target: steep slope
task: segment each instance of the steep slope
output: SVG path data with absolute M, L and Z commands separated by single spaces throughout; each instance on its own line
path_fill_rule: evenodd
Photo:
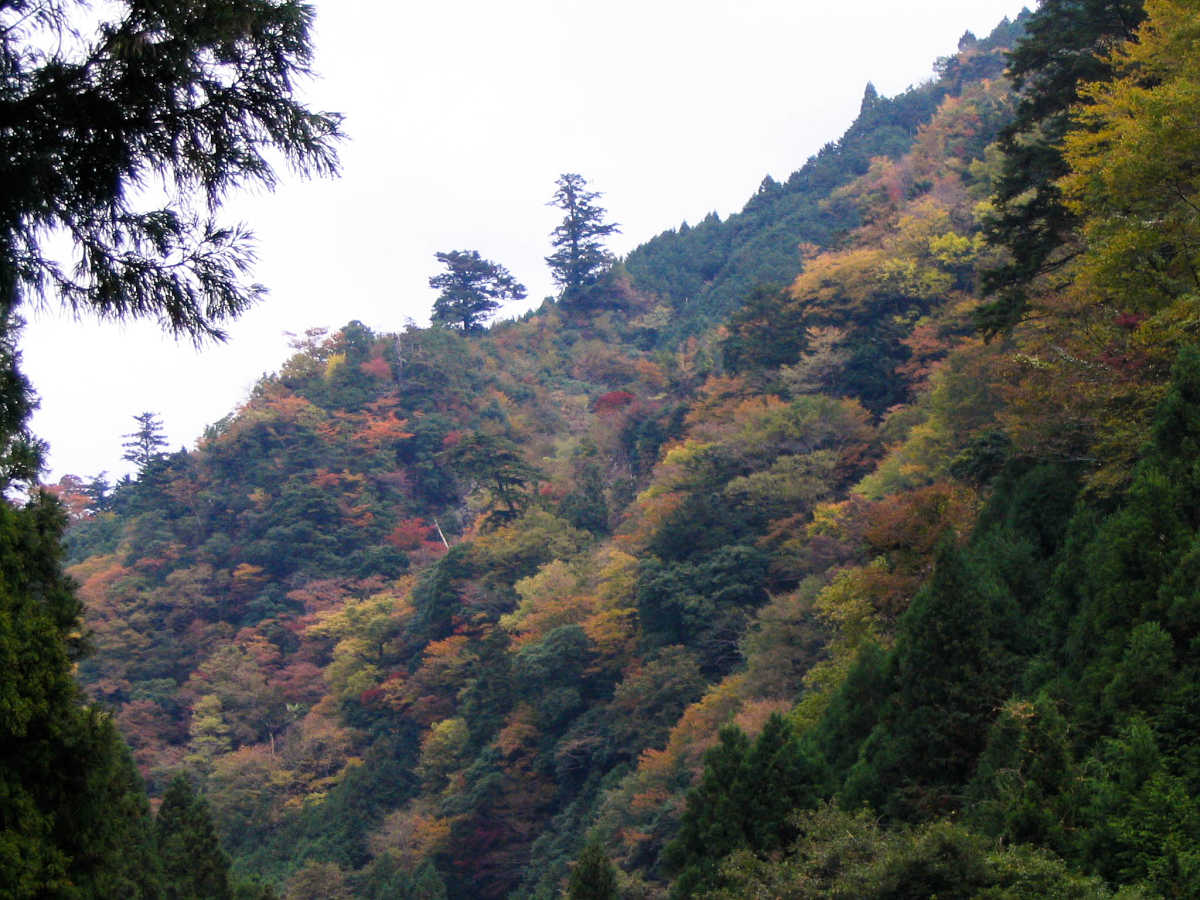
M 986 186 L 967 175 L 968 161 L 998 127 L 1006 97 L 1001 82 L 959 85 L 899 161 L 880 160 L 829 200 L 861 220 L 859 243 L 890 233 L 886 250 L 904 271 L 886 290 L 827 300 L 810 348 L 786 373 L 766 370 L 754 353 L 741 355 L 737 375 L 721 375 L 729 338 L 710 331 L 672 351 L 660 349 L 653 300 L 617 275 L 606 283 L 604 303 L 587 309 L 555 305 L 475 339 L 440 328 L 384 337 L 353 323 L 334 336 L 310 335 L 278 375 L 262 380 L 245 407 L 212 428 L 197 450 L 155 460 L 76 525 L 69 536 L 97 650 L 79 672 L 94 696 L 119 708 L 118 719 L 155 790 L 181 766 L 200 776 L 237 865 L 282 880 L 308 860 L 336 864 L 366 894 L 421 870 L 460 897 L 552 893 L 603 804 L 615 809 L 622 777 L 663 749 L 688 705 L 708 695 L 689 715 L 759 721 L 770 709 L 786 709 L 820 650 L 823 630 L 797 586 L 855 553 L 832 545 L 815 553 L 801 538 L 820 503 L 841 498 L 883 450 L 872 421 L 885 407 L 854 353 L 886 306 L 900 323 L 888 333 L 897 359 L 910 357 L 911 328 L 933 310 L 950 307 L 946 338 L 921 343 L 903 392 L 920 390 L 931 363 L 962 333 L 973 204 Z M 707 737 L 671 768 L 674 787 L 657 833 L 668 828 Z M 777 656 L 793 638 L 809 649 L 780 664 Z M 793 321 L 800 348 L 817 319 Z
M 737 217 L 654 239 L 582 304 L 558 303 L 474 338 L 439 328 L 376 336 L 354 322 L 334 336 L 314 335 L 193 451 L 159 459 L 88 511 L 71 531 L 73 558 L 98 652 L 79 672 L 90 692 L 118 708 L 118 721 L 156 791 L 181 767 L 199 777 L 236 867 L 289 885 L 290 895 L 558 897 L 590 834 L 589 869 L 603 882 L 607 853 L 624 896 L 883 895 L 989 891 L 1006 896 L 1107 896 L 1104 880 L 1161 891 L 1194 878 L 1196 772 L 1191 581 L 1196 361 L 1188 355 L 1190 293 L 1120 296 L 1106 258 L 1082 254 L 1071 286 L 1037 284 L 1041 316 L 986 344 L 973 331 L 979 274 L 1005 258 L 981 233 L 1004 161 L 992 141 L 1015 107 L 1008 84 L 991 76 L 1005 30 L 943 62 L 938 99 L 920 89 L 903 102 L 870 104 L 842 148 L 811 161 L 790 189 L 770 188 Z M 1152 19 L 1174 42 L 1142 36 L 1148 58 L 1127 63 L 1115 97 L 1095 93 L 1100 136 L 1136 87 L 1186 111 L 1196 73 L 1176 62 L 1194 7 L 1158 2 Z M 1130 217 L 1090 178 L 1069 194 L 1115 253 Z M 1068 145 L 1072 165 L 1108 175 L 1106 143 Z M 802 267 L 752 249 L 816 238 Z M 894 132 L 895 116 L 928 103 L 930 115 Z M 789 288 L 749 290 L 764 272 Z M 882 822 L 838 812 L 869 804 Z M 1047 3 L 1039 34 L 1062 12 Z M 1194 245 L 1181 225 L 1177 257 Z M 1145 203 L 1165 201 L 1144 182 Z
M 1002 76 L 1006 51 L 1023 29 L 1024 14 L 1014 22 L 1004 21 L 983 41 L 965 34 L 957 54 L 937 61 L 938 78 L 891 98 L 883 98 L 868 84 L 859 115 L 840 140 L 828 144 L 782 184 L 768 176 L 741 212 L 722 220 L 712 213 L 698 224 L 664 232 L 632 251 L 624 262 L 638 289 L 653 295 L 670 310 L 670 324 L 660 334 L 665 345 L 723 322 L 757 285 L 786 285 L 802 270 L 800 247 L 828 248 L 859 223 L 857 210 L 851 204 L 827 202 L 832 192 L 866 173 L 873 159 L 884 157 L 895 161 L 909 150 L 920 128 L 928 122 L 944 98 L 957 96 L 967 84 Z

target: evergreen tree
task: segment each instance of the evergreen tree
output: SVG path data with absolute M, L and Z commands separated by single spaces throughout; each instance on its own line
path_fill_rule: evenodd
M 592 840 L 586 845 L 573 866 L 568 884 L 567 893 L 568 900 L 619 900 L 615 869 L 605 853 L 602 844 L 597 840 Z
M 135 771 L 108 718 L 85 708 L 71 672 L 80 655 L 79 604 L 63 571 L 59 539 L 65 522 L 56 504 L 34 489 L 43 448 L 27 429 L 33 394 L 18 365 L 19 304 L 54 293 L 73 309 L 112 319 L 151 317 L 197 341 L 223 337 L 222 324 L 260 297 L 263 288 L 246 280 L 252 256 L 247 230 L 215 223 L 217 205 L 229 189 L 242 184 L 274 185 L 271 157 L 277 153 L 304 172 L 332 172 L 338 117 L 314 113 L 292 98 L 292 85 L 309 70 L 312 8 L 299 0 L 107 3 L 102 14 L 84 0 L 0 3 L 0 299 L 0 492 L 30 499 L 0 503 L 0 889 L 10 897 L 148 897 L 159 895 L 149 842 L 148 810 Z M 42 249 L 49 234 L 64 234 L 75 250 L 75 266 L 66 269 Z M 156 210 L 135 205 L 146 182 L 164 183 L 172 202 Z
M 445 885 L 433 864 L 427 860 L 411 872 L 398 863 L 391 854 L 385 853 L 376 858 L 364 873 L 358 895 L 368 900 L 447 900 L 447 893 Z
M 604 222 L 605 210 L 593 202 L 602 195 L 597 192 L 589 191 L 585 180 L 580 174 L 569 173 L 561 175 L 556 183 L 558 188 L 549 204 L 564 211 L 564 219 L 552 232 L 552 242 L 555 252 L 546 258 L 554 279 L 563 289 L 562 297 L 568 300 L 575 299 L 583 288 L 595 283 L 612 262 L 612 256 L 604 247 L 602 239 L 620 230 L 618 224 Z
M 504 267 L 482 258 L 477 251 L 436 252 L 436 259 L 446 267 L 446 271 L 429 279 L 430 287 L 441 291 L 433 306 L 432 322 L 460 329 L 465 332 L 480 331 L 484 320 L 490 317 L 500 306 L 502 301 L 522 300 L 526 295 L 525 287 L 516 281 Z
M 1059 269 L 1075 252 L 1068 245 L 1081 220 L 1064 202 L 1058 180 L 1069 172 L 1062 151 L 1062 141 L 1071 126 L 1071 109 L 1080 99 L 1078 88 L 1084 83 L 1108 80 L 1112 68 L 1104 54 L 1114 43 L 1131 36 L 1143 17 L 1143 0 L 1044 0 L 1026 24 L 1026 34 L 1010 55 L 1008 72 L 1021 96 L 1013 122 L 1001 133 L 1000 145 L 1005 154 L 1001 175 L 994 188 L 996 213 L 986 227 L 990 241 L 1007 249 L 1007 261 L 984 273 L 983 288 L 995 298 L 980 308 L 976 320 L 986 332 L 995 333 L 1012 327 L 1024 317 L 1033 283 L 1039 276 Z
M 462 476 L 477 480 L 478 485 L 490 494 L 483 522 L 490 527 L 496 527 L 517 518 L 528 507 L 530 486 L 540 475 L 537 469 L 526 462 L 517 446 L 508 439 L 477 432 L 464 437 L 446 452 L 445 458 L 451 467 Z
M 211 217 L 228 189 L 245 184 L 273 185 L 276 177 L 269 158 L 277 152 L 303 172 L 328 173 L 337 166 L 332 145 L 338 134 L 338 117 L 314 113 L 292 98 L 293 83 L 310 70 L 312 7 L 298 0 L 120 3 L 91 37 L 81 30 L 98 19 L 84 0 L 50 0 L 37 4 L 6 2 L 0 9 L 0 120 L 0 181 L 7 186 L 0 204 L 0 309 L 9 313 L 25 295 L 54 290 L 73 308 L 112 318 L 156 316 L 173 332 L 196 338 L 222 336 L 220 322 L 243 311 L 264 289 L 244 281 L 252 253 L 245 228 L 218 226 Z M 69 272 L 41 252 L 41 238 L 61 229 L 78 250 L 80 266 Z M 158 209 L 136 208 L 137 187 L 159 176 L 168 184 L 173 203 Z
M 84 707 L 73 677 L 73 666 L 84 650 L 78 631 L 80 606 L 62 569 L 59 536 L 65 520 L 56 502 L 38 492 L 22 506 L 0 502 L 0 882 L 10 897 L 79 896 L 157 897 L 157 873 L 150 848 L 149 809 L 138 775 L 109 718 Z
M 880 104 L 880 98 L 877 90 L 873 83 L 868 81 L 865 87 L 860 106 L 859 117 L 865 115 Z
M 720 859 L 742 847 L 764 855 L 786 846 L 796 835 L 790 820 L 795 810 L 813 806 L 818 800 L 824 772 L 810 760 L 790 726 L 777 714 L 773 714 L 754 743 L 735 725 L 721 729 L 720 743 L 705 756 L 705 770 L 699 784 L 689 794 L 677 837 L 665 849 L 665 861 L 678 876 L 672 887 L 672 897 L 691 897 L 700 889 L 717 885 Z
M 158 416 L 151 412 L 145 412 L 133 417 L 139 426 L 132 432 L 122 436 L 127 439 L 122 445 L 125 451 L 123 458 L 137 466 L 139 475 L 144 474 L 152 463 L 164 455 L 162 451 L 167 445 L 162 423 Z
M 887 674 L 896 687 L 875 729 L 861 747 L 859 760 L 848 775 L 841 797 L 848 808 L 866 803 L 897 818 L 911 818 L 948 811 L 971 774 L 995 714 L 1012 684 L 1014 665 L 997 636 L 1009 619 L 1006 614 L 1011 600 L 985 565 L 973 565 L 963 552 L 948 543 L 940 548 L 931 580 L 914 599 L 903 618 Z
M 181 774 L 172 780 L 165 793 L 156 820 L 156 836 L 168 900 L 232 900 L 232 891 L 229 879 L 229 860 L 221 849 L 205 800 L 196 795 L 188 779 Z
M 750 294 L 742 306 L 735 310 L 728 323 L 728 335 L 722 343 L 724 362 L 730 372 L 737 373 L 775 369 L 780 366 L 797 362 L 808 346 L 808 334 L 806 317 L 799 303 L 789 292 L 772 285 L 759 285 Z
M 111 500 L 112 484 L 108 481 L 106 472 L 102 471 L 88 482 L 84 487 L 84 492 L 87 496 L 93 509 L 98 512 L 108 511 L 111 507 Z

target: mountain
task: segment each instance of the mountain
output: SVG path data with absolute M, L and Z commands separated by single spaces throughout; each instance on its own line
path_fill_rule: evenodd
M 138 478 L 106 491 L 66 482 L 57 488 L 73 517 L 66 545 L 94 650 L 77 664 L 80 682 L 114 717 L 155 797 L 182 771 L 197 783 L 237 877 L 257 875 L 295 897 L 1188 896 L 1200 889 L 1197 729 L 1196 449 L 1200 444 L 1200 357 L 1194 347 L 1195 138 L 1171 126 L 1196 112 L 1195 3 L 1155 1 L 1140 5 L 1047 3 L 938 63 L 938 79 L 888 101 L 869 90 L 853 127 L 783 184 L 767 183 L 739 214 L 656 236 L 589 288 L 476 336 L 441 327 L 377 335 L 358 323 L 299 339 L 295 355 L 191 451 L 148 457 Z M 1025 307 L 1004 329 L 989 328 L 981 280 L 1020 256 L 1023 231 L 996 225 L 1030 213 L 1032 196 L 1069 212 L 1039 266 L 1023 270 Z M 1084 64 L 1064 83 L 1060 39 L 1084 18 L 1093 37 L 1068 58 Z M 1036 147 L 1067 175 L 1016 165 L 1017 149 Z M 999 72 L 1012 41 L 1023 68 L 1018 90 Z M 1062 116 L 1064 140 L 1045 142 L 1052 116 Z

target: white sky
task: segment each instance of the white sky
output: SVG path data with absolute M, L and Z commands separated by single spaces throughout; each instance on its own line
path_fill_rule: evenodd
M 809 0 L 400 0 L 317 0 L 316 66 L 321 78 L 305 86 L 304 95 L 315 108 L 337 110 L 346 116 L 340 180 L 307 183 L 288 178 L 274 194 L 238 197 L 226 205 L 227 219 L 247 221 L 258 235 L 257 279 L 269 286 L 270 297 L 231 326 L 229 342 L 198 351 L 159 335 L 152 323 L 120 326 L 33 312 L 22 342 L 25 371 L 42 399 L 33 430 L 51 444 L 49 481 L 64 473 L 121 475 L 122 436 L 133 429 L 132 415 L 149 410 L 161 414 L 173 447 L 192 446 L 205 427 L 238 406 L 261 374 L 276 370 L 290 353 L 284 333 L 360 320 L 378 331 L 400 331 L 408 318 L 424 325 L 435 294 L 426 283 L 437 270 L 435 251 L 471 248 L 508 268 L 527 288 L 533 306 L 553 290 L 543 259 L 558 212 L 545 205 L 561 172 L 581 172 L 623 232 L 609 244 L 619 256 L 666 228 L 738 211 L 768 173 L 781 181 L 852 122 L 868 79 L 887 97 L 930 78 L 936 57 L 951 54 L 966 28 L 983 37 L 1006 15 L 1013 19 L 1025 4 L 1011 0 L 842 1 L 829 6 Z

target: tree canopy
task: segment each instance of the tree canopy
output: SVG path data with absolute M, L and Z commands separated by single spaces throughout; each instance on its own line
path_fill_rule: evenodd
M 1036 279 L 1059 269 L 1075 254 L 1070 240 L 1081 219 L 1064 201 L 1058 182 L 1069 170 L 1060 146 L 1071 125 L 1072 107 L 1080 101 L 1080 85 L 1109 79 L 1111 71 L 1107 50 L 1133 33 L 1143 16 L 1143 0 L 1045 0 L 1026 24 L 1026 35 L 1011 54 L 1008 72 L 1021 96 L 1015 116 L 1002 133 L 1000 143 L 1004 156 L 993 200 L 996 212 L 986 226 L 993 242 L 1009 251 L 1006 259 L 984 272 L 984 287 L 993 297 L 976 315 L 981 326 L 990 334 L 1009 329 L 1025 316 Z
M 556 181 L 557 190 L 548 204 L 563 210 L 564 218 L 552 233 L 552 242 L 555 252 L 546 258 L 556 283 L 562 287 L 564 298 L 573 298 L 582 289 L 594 283 L 612 262 L 612 256 L 605 248 L 602 239 L 619 231 L 619 224 L 605 222 L 606 211 L 594 203 L 602 194 L 587 189 L 587 183 L 583 176 L 573 173 L 565 173 Z
M 436 259 L 445 266 L 445 271 L 429 278 L 429 286 L 441 292 L 434 303 L 431 319 L 435 323 L 457 328 L 465 332 L 482 330 L 483 322 L 499 309 L 503 301 L 520 300 L 526 296 L 525 287 L 514 279 L 505 267 L 482 258 L 477 250 L 440 252 L 435 254 Z
M 245 185 L 274 186 L 277 158 L 309 175 L 335 172 L 339 117 L 311 111 L 292 96 L 296 81 L 310 71 L 312 7 L 297 0 L 136 0 L 99 4 L 78 0 L 0 0 L 0 314 L 0 490 L 23 486 L 29 499 L 0 501 L 0 892 L 13 897 L 155 897 L 161 895 L 145 792 L 110 717 L 86 706 L 73 676 L 85 645 L 74 584 L 62 571 L 64 515 L 47 494 L 32 488 L 40 468 L 41 444 L 27 431 L 33 392 L 18 368 L 19 306 L 49 299 L 109 319 L 150 318 L 194 341 L 223 338 L 222 324 L 259 298 L 264 288 L 248 280 L 254 256 L 251 235 L 243 226 L 218 224 L 217 210 L 228 191 Z M 159 450 L 152 415 L 146 415 L 130 449 L 139 463 Z M 61 259 L 48 248 L 65 234 L 73 258 Z
M 246 280 L 253 257 L 250 233 L 243 227 L 217 224 L 214 212 L 230 189 L 251 185 L 274 186 L 277 176 L 271 160 L 276 154 L 303 173 L 329 174 L 336 170 L 337 115 L 313 112 L 293 97 L 295 83 L 310 72 L 313 9 L 298 0 L 214 0 L 200 4 L 135 0 L 106 5 L 93 34 L 81 34 L 93 5 L 80 0 L 10 1 L 0 6 L 0 178 L 7 187 L 0 203 L 0 306 L 11 311 L 22 298 L 57 294 L 76 311 L 87 310 L 109 318 L 154 317 L 172 331 L 195 339 L 221 337 L 221 324 L 257 299 L 263 288 Z M 77 255 L 70 269 L 43 251 L 43 237 L 56 228 L 69 234 Z M 150 185 L 160 185 L 171 198 L 159 205 Z
M 1149 0 L 1133 42 L 1057 26 L 1111 13 L 1112 2 L 1046 2 L 1026 52 L 1021 95 L 999 76 L 1001 55 L 1030 13 L 938 62 L 938 80 L 901 98 L 871 97 L 845 139 L 787 181 L 766 180 L 741 214 L 680 229 L 579 290 L 469 339 L 455 326 L 376 334 L 357 321 L 332 334 L 314 332 L 193 450 L 170 455 L 107 494 L 76 478 L 57 487 L 73 511 L 69 554 L 96 653 L 77 662 L 82 684 L 110 708 L 159 796 L 182 765 L 194 766 L 233 873 L 254 873 L 293 897 L 597 897 L 1200 896 L 1200 465 L 1200 355 L 1197 351 L 1196 233 L 1197 0 Z M 0 650 L 24 642 L 38 651 L 0 661 L 0 725 L 26 731 L 0 746 L 0 791 L 36 813 L 77 788 L 88 754 L 52 755 L 58 733 L 91 750 L 70 683 L 76 600 L 58 566 L 53 505 L 0 507 L 0 576 L 15 598 L 0 619 Z M 1008 160 L 996 137 L 1022 104 L 1061 115 L 1060 169 L 1029 170 L 1010 212 L 1050 187 L 1073 221 L 1025 289 L 1038 310 L 987 342 L 973 326 L 982 272 L 1011 258 L 1012 249 L 984 228 Z M 74 791 L 93 812 L 115 794 L 128 814 L 111 829 L 91 814 L 63 820 L 41 812 L 0 838 L 0 856 L 38 848 L 16 883 L 53 891 L 44 874 L 136 897 L 129 867 L 112 867 L 110 848 L 145 846 L 145 804 L 118 791 Z M 164 881 L 223 868 L 209 837 L 159 844 Z M 100 846 L 107 882 L 91 881 L 74 847 Z M 116 789 L 133 773 L 127 762 L 102 768 Z M 54 705 L 61 731 L 37 730 L 41 709 Z M 1036 122 L 1014 139 L 1020 145 L 1045 136 Z
M 162 450 L 168 445 L 163 433 L 163 426 L 158 414 L 147 411 L 133 417 L 138 426 L 134 431 L 123 435 L 127 440 L 121 445 L 125 451 L 122 458 L 136 465 L 139 473 L 143 473 L 152 462 L 163 455 Z

